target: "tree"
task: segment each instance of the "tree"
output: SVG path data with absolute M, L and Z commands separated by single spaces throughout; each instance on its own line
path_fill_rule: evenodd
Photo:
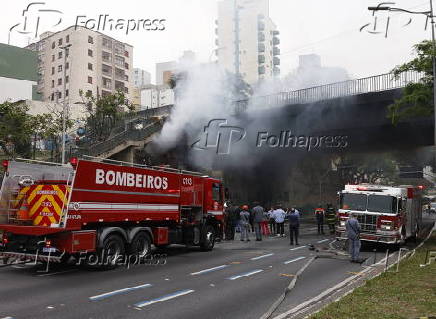
M 417 57 L 410 61 L 394 68 L 393 71 L 394 76 L 398 78 L 403 72 L 412 71 L 423 73 L 422 79 L 417 83 L 409 83 L 404 89 L 402 97 L 396 100 L 393 104 L 388 107 L 388 116 L 391 120 L 393 124 L 397 124 L 398 122 L 407 118 L 419 117 L 423 116 L 426 117 L 433 114 L 433 83 L 432 58 L 434 54 L 431 41 L 426 40 L 414 46 Z
M 0 105 L 0 147 L 8 157 L 12 157 L 18 155 L 25 157 L 29 157 L 30 155 L 32 130 L 31 116 L 27 114 L 28 106 L 21 103 L 14 103 L 7 101 Z
M 115 93 L 102 96 L 98 95 L 96 98 L 89 92 L 85 94 L 80 90 L 80 95 L 86 108 L 87 115 L 86 120 L 87 127 L 96 140 L 101 141 L 109 137 L 111 131 L 126 111 L 130 112 L 134 110 L 134 105 L 130 102 L 128 100 L 123 92 L 119 91 Z

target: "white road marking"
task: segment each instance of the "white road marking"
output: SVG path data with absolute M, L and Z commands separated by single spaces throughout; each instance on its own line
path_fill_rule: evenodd
M 322 243 L 327 241 L 330 239 L 326 239 L 322 240 L 316 242 L 318 243 Z
M 293 251 L 307 247 L 306 244 L 305 246 L 301 246 L 289 249 L 291 251 Z
M 287 264 L 298 261 L 299 260 L 301 260 L 307 257 L 302 256 L 300 257 L 298 257 L 294 259 L 290 260 L 284 262 L 284 264 Z
M 94 296 L 88 298 L 92 301 L 96 301 L 108 298 L 115 295 L 124 293 L 136 290 L 145 288 L 153 286 L 150 284 L 145 284 L 141 285 L 132 287 L 124 288 L 109 292 Z
M 269 253 L 271 254 L 268 254 L 256 257 L 251 258 L 250 260 L 258 260 L 264 258 L 269 257 L 275 254 L 273 253 Z
M 188 290 L 183 290 L 170 294 L 157 298 L 141 302 L 135 304 L 134 307 L 140 308 L 156 303 L 169 300 L 172 299 L 185 295 L 186 295 L 191 293 L 195 291 L 190 289 Z
M 219 266 L 207 269 L 192 273 L 189 275 L 198 275 L 214 271 L 222 269 L 227 267 L 230 265 L 221 265 Z
M 6 317 L 0 318 L 1 319 L 15 319 L 12 317 L 8 316 Z
M 234 280 L 244 277 L 248 277 L 255 274 L 259 273 L 263 271 L 262 269 L 259 269 L 249 272 L 238 275 L 233 276 L 226 279 L 232 280 Z
M 69 269 L 71 270 L 59 271 L 60 272 L 47 273 L 36 275 L 39 277 L 51 276 L 54 275 L 66 273 L 78 271 L 78 269 Z

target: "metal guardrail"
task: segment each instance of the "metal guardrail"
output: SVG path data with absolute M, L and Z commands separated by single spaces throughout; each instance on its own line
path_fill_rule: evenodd
M 129 142 L 136 141 L 141 141 L 145 139 L 151 135 L 157 132 L 161 129 L 163 125 L 162 121 L 157 121 L 142 129 L 133 129 L 122 132 L 103 142 L 87 147 L 78 148 L 72 152 L 72 156 L 86 155 L 93 156 L 99 156 L 112 150 L 119 146 Z
M 270 95 L 258 97 L 253 97 L 249 100 L 243 100 L 235 102 L 235 113 L 241 113 L 249 107 L 266 107 L 299 104 L 307 104 L 325 100 L 368 93 L 385 91 L 402 88 L 411 83 L 417 83 L 423 78 L 423 74 L 415 71 L 402 72 L 397 78 L 392 73 L 388 73 L 359 79 L 345 81 L 288 92 L 282 92 Z

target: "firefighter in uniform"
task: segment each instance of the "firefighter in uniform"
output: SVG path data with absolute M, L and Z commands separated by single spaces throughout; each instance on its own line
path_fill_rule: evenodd
M 325 212 L 325 220 L 329 228 L 331 234 L 334 234 L 335 231 L 336 215 L 335 209 L 333 207 L 331 203 L 327 204 L 327 208 Z
M 315 215 L 317 223 L 318 229 L 318 234 L 324 234 L 324 224 L 325 212 L 323 208 L 322 208 L 320 204 L 315 210 Z

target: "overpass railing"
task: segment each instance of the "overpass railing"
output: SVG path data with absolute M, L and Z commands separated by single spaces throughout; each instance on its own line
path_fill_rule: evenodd
M 287 92 L 282 92 L 270 95 L 253 97 L 249 100 L 237 101 L 235 107 L 237 113 L 243 111 L 248 107 L 265 107 L 285 105 L 296 104 L 304 104 L 313 103 L 319 101 L 367 93 L 384 91 L 402 88 L 411 83 L 418 83 L 423 77 L 423 73 L 412 71 L 406 71 L 395 77 L 392 73 L 388 73 L 370 77 L 340 82 Z

